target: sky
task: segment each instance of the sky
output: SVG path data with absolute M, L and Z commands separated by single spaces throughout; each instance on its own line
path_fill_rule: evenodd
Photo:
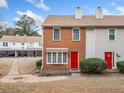
M 7 24 L 8 27 L 15 27 L 15 21 L 17 21 L 19 17 L 20 16 L 25 14 L 33 18 L 35 21 L 37 25 L 41 25 L 45 19 L 48 15 L 74 15 L 75 8 L 77 7 L 81 7 L 83 16 L 84 15 L 95 15 L 95 9 L 98 7 L 102 7 L 104 15 L 124 15 L 124 0 L 0 0 L 0 24 Z

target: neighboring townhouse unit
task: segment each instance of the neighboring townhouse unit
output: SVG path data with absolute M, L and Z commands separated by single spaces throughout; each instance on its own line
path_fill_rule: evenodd
M 17 36 L 12 36 L 4 35 L 0 40 L 0 57 L 38 57 L 39 55 L 39 58 L 42 54 L 42 37 L 40 36 L 21 36 L 15 35 Z
M 110 69 L 116 69 L 116 62 L 120 60 L 124 60 L 124 16 L 117 16 L 111 15 L 109 16 L 103 15 L 103 11 L 101 7 L 97 8 L 94 16 L 86 16 L 82 15 L 80 7 L 77 7 L 74 16 L 48 16 L 43 25 L 43 69 L 46 70 L 52 69 L 53 70 L 60 70 L 64 69 L 73 70 L 79 70 L 80 59 L 81 60 L 87 58 L 98 57 L 96 58 L 101 58 L 106 60 Z

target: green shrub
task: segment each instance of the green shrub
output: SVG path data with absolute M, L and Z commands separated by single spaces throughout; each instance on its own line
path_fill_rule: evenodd
M 42 63 L 42 59 L 38 60 L 36 63 L 36 67 L 37 69 L 41 69 Z
M 97 73 L 98 72 L 103 72 L 106 68 L 107 70 L 107 66 L 106 61 L 103 60 L 98 58 L 90 58 L 80 61 L 80 66 L 81 72 L 93 72 Z
M 124 61 L 119 61 L 118 63 L 117 61 L 117 66 L 118 70 L 121 70 L 119 71 L 124 72 Z

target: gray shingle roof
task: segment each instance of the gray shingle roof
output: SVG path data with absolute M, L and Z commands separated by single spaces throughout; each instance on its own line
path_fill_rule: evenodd
M 82 16 L 82 18 L 80 19 L 75 19 L 75 17 L 73 16 L 48 16 L 43 24 L 43 26 L 48 27 L 57 26 L 66 27 L 71 26 L 69 27 L 74 26 L 80 26 L 84 27 L 91 26 L 118 26 L 123 27 L 124 25 L 124 16 L 104 16 L 104 18 L 102 19 L 98 19 L 94 16 Z

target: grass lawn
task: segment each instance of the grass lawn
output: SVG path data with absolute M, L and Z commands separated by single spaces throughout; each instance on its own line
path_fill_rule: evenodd
M 0 78 L 7 74 L 8 74 L 8 73 L 10 70 L 12 63 L 13 62 L 5 61 L 4 62 L 0 62 Z
M 29 60 L 18 62 L 18 67 L 20 75 L 21 74 L 26 74 L 30 73 L 36 69 L 36 61 L 40 59 L 31 59 L 33 60 Z
M 23 84 L 25 83 L 9 84 L 4 84 L 0 83 L 0 93 L 124 93 L 124 79 L 114 78 L 106 78 L 102 79 L 94 78 L 77 78 L 77 77 L 72 79 L 66 80 L 57 81 L 49 82 L 33 83 L 29 83 Z

